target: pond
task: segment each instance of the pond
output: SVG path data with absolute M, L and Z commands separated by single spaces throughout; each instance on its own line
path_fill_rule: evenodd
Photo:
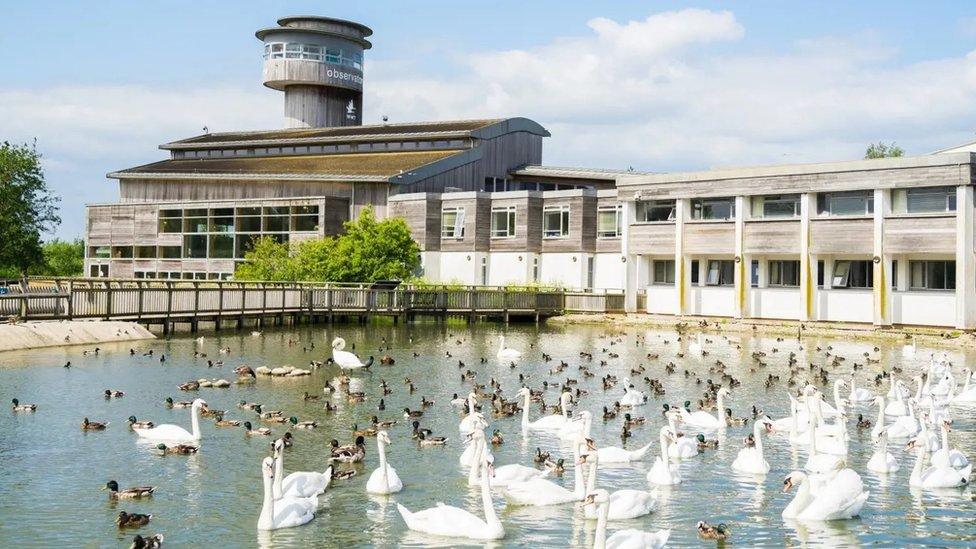
M 910 489 L 907 480 L 914 462 L 901 441 L 889 445 L 902 470 L 885 478 L 864 469 L 873 449 L 870 431 L 855 428 L 857 413 L 875 422 L 877 409 L 864 403 L 851 408 L 848 464 L 859 473 L 870 496 L 859 518 L 820 525 L 785 523 L 780 514 L 795 494 L 782 492 L 784 477 L 806 461 L 806 448 L 792 448 L 786 435 L 773 434 L 763 438 L 771 471 L 761 480 L 733 473 L 730 467 L 751 428 L 753 404 L 776 420 L 789 414 L 789 354 L 796 352 L 799 385 L 812 377 L 809 363 L 825 366 L 832 379 L 864 361 L 865 351 L 874 360 L 856 371 L 858 385 L 875 393 L 888 391 L 872 383 L 878 371 L 900 367 L 905 381 L 927 366 L 933 349 L 919 348 L 914 358 L 904 357 L 900 345 L 875 347 L 872 341 L 808 339 L 798 341 L 737 334 L 706 334 L 706 357 L 688 351 L 694 335 L 680 340 L 675 332 L 633 328 L 611 335 L 600 327 L 432 323 L 407 324 L 317 325 L 268 330 L 257 336 L 247 330 L 204 333 L 202 345 L 190 334 L 135 344 L 105 344 L 97 356 L 72 347 L 0 354 L 0 382 L 5 398 L 38 404 L 36 413 L 0 412 L 0 546 L 126 547 L 135 533 L 164 533 L 167 545 L 308 547 L 337 546 L 458 546 L 459 540 L 439 539 L 408 532 L 395 504 L 417 511 L 444 502 L 481 514 L 480 490 L 469 487 L 458 459 L 463 447 L 458 431 L 459 409 L 450 404 L 454 392 L 466 396 L 472 384 L 461 380 L 462 371 L 476 370 L 478 384 L 497 379 L 507 399 L 515 399 L 520 372 L 534 390 L 549 380 L 546 402 L 558 403 L 558 383 L 574 377 L 584 394 L 575 409 L 593 412 L 592 435 L 598 446 L 620 446 L 621 418 L 604 421 L 601 410 L 623 396 L 622 383 L 605 391 L 600 381 L 603 375 L 631 376 L 650 399 L 631 413 L 648 418 L 625 444 L 629 450 L 653 441 L 652 452 L 642 461 L 622 467 L 600 467 L 599 487 L 651 489 L 645 478 L 657 451 L 662 405 L 700 399 L 708 378 L 720 382 L 716 360 L 740 383 L 725 404 L 751 423 L 726 429 L 717 449 L 680 463 L 681 485 L 657 489 L 658 506 L 649 516 L 609 524 L 609 533 L 625 528 L 671 529 L 670 547 L 701 546 L 695 527 L 698 520 L 730 526 L 729 546 L 778 546 L 802 544 L 913 546 L 973 546 L 976 542 L 976 504 L 972 487 L 934 492 Z M 194 456 L 160 456 L 128 428 L 127 417 L 189 427 L 189 410 L 166 408 L 164 398 L 182 401 L 204 398 L 211 408 L 228 410 L 226 418 L 257 421 L 255 413 L 237 408 L 238 401 L 256 402 L 319 425 L 315 430 L 293 430 L 295 444 L 285 452 L 285 471 L 322 471 L 327 467 L 328 441 L 353 442 L 353 426 L 368 427 L 373 415 L 399 421 L 390 430 L 389 460 L 405 483 L 404 491 L 389 497 L 366 496 L 364 483 L 378 463 L 375 438 L 367 438 L 367 457 L 352 478 L 338 481 L 322 496 L 316 518 L 305 526 L 259 534 L 255 528 L 262 502 L 261 459 L 269 454 L 270 437 L 246 436 L 242 428 L 216 428 L 211 419 L 201 418 L 202 449 Z M 312 360 L 325 361 L 333 337 L 342 336 L 361 355 L 390 355 L 396 362 L 353 373 L 367 393 L 365 402 L 351 403 L 343 396 L 323 394 L 323 386 L 340 372 L 327 363 L 303 378 L 258 378 L 255 384 L 182 392 L 176 386 L 193 378 L 234 378 L 237 365 L 307 367 Z M 590 547 L 595 523 L 584 519 L 581 507 L 572 505 L 539 508 L 507 507 L 498 492 L 493 501 L 506 531 L 505 538 L 491 546 Z M 523 437 L 518 416 L 492 420 L 487 434 L 498 428 L 505 442 L 492 448 L 496 465 L 518 463 L 532 467 L 536 447 L 566 458 L 567 472 L 554 480 L 572 489 L 572 456 L 560 440 L 533 432 Z M 953 407 L 951 443 L 971 459 L 976 458 L 976 420 L 973 408 Z M 435 401 L 419 421 L 448 440 L 446 446 L 420 447 L 412 438 L 402 408 L 419 409 L 422 396 Z M 101 489 L 112 478 L 125 486 L 153 485 L 158 489 L 151 499 L 112 503 Z M 120 532 L 113 522 L 120 510 L 154 515 L 148 527 Z M 495 358 L 499 335 L 505 333 L 507 345 L 525 353 L 517 368 Z M 948 351 L 957 378 L 974 357 L 970 352 Z M 79 428 L 83 417 L 111 423 L 105 431 L 85 432 Z M 657 396 L 641 378 L 661 379 L 666 394 Z M 104 399 L 104 389 L 124 390 L 123 398 Z M 562 360 L 570 365 L 557 375 L 549 372 Z M 831 367 L 828 352 L 848 359 Z M 380 380 L 387 380 L 392 394 L 381 395 Z M 583 377 L 579 365 L 586 363 L 595 376 Z M 331 413 L 323 409 L 327 398 L 338 407 Z M 532 420 L 541 416 L 538 405 L 529 408 Z M 282 425 L 269 425 L 277 436 L 287 430 Z M 409 394 L 404 379 L 411 378 L 416 390 Z M 770 374 L 781 377 L 768 387 L 764 383 Z M 752 353 L 765 352 L 760 367 Z M 321 398 L 304 401 L 304 391 Z M 224 363 L 208 369 L 207 359 Z M 647 371 L 630 375 L 641 364 Z M 665 372 L 671 361 L 676 373 Z

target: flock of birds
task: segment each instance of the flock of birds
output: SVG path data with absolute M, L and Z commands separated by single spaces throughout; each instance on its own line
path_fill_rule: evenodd
M 518 368 L 524 354 L 500 340 L 495 359 L 518 374 L 519 387 L 509 398 L 496 378 L 479 384 L 477 371 L 458 361 L 463 397 L 455 393 L 449 405 L 459 409 L 458 436 L 465 446 L 458 459 L 470 486 L 481 489 L 481 514 L 443 503 L 420 511 L 396 505 L 408 529 L 440 537 L 492 540 L 505 538 L 505 527 L 493 507 L 498 495 L 510 506 L 581 505 L 586 519 L 596 521 L 594 548 L 665 547 L 671 531 L 618 530 L 608 537 L 607 523 L 651 515 L 660 504 L 656 487 L 682 484 L 681 464 L 719 446 L 714 436 L 752 421 L 752 429 L 728 468 L 762 483 L 771 469 L 763 438 L 781 437 L 806 454 L 805 465 L 784 477 L 782 490 L 796 493 L 781 515 L 786 520 L 819 522 L 850 519 L 859 515 L 870 499 L 859 473 L 848 466 L 849 423 L 856 418 L 855 430 L 869 431 L 876 447 L 865 468 L 875 475 L 892 475 L 903 466 L 888 449 L 895 441 L 915 453 L 908 485 L 923 490 L 959 488 L 968 485 L 973 463 L 951 444 L 952 417 L 958 408 L 976 406 L 976 375 L 963 367 L 961 385 L 948 358 L 933 356 L 912 380 L 915 391 L 899 377 L 902 368 L 880 369 L 874 380 L 875 391 L 856 385 L 854 372 L 880 360 L 867 351 L 850 365 L 829 346 L 815 349 L 826 363 L 801 365 L 795 351 L 787 355 L 789 374 L 785 383 L 772 373 L 764 376 L 767 389 L 776 384 L 786 384 L 790 415 L 775 420 L 753 405 L 750 417 L 737 417 L 727 405 L 741 381 L 727 372 L 725 364 L 708 356 L 719 344 L 698 333 L 689 343 L 686 352 L 719 381 L 705 380 L 695 371 L 678 372 L 674 361 L 659 366 L 663 376 L 682 375 L 704 389 L 697 404 L 663 404 L 657 440 L 633 449 L 598 445 L 591 434 L 593 420 L 620 421 L 623 447 L 635 428 L 652 422 L 639 414 L 650 398 L 667 395 L 665 378 L 651 378 L 645 365 L 630 366 L 630 377 L 594 373 L 618 356 L 614 346 L 626 344 L 622 334 L 610 334 L 601 359 L 582 351 L 577 371 L 584 378 L 598 377 L 604 391 L 620 397 L 595 413 L 582 406 L 590 393 L 567 374 L 569 363 L 541 352 L 541 361 L 551 364 L 547 379 L 536 380 Z M 353 427 L 354 443 L 343 445 L 332 439 L 323 471 L 284 472 L 285 449 L 296 442 L 290 431 L 272 441 L 261 466 L 264 495 L 256 526 L 261 531 L 301 526 L 314 519 L 320 498 L 335 482 L 356 475 L 356 469 L 342 466 L 365 461 L 367 436 L 375 438 L 379 464 L 366 481 L 365 492 L 385 496 L 408 489 L 387 457 L 387 447 L 394 443 L 389 433 L 399 420 L 374 417 L 367 428 Z M 367 400 L 362 377 L 352 377 L 375 364 L 345 349 L 345 340 L 335 337 L 327 362 L 310 361 L 309 370 L 286 367 L 278 371 L 239 366 L 235 383 L 198 380 L 179 385 L 185 391 L 252 383 L 260 376 L 302 375 L 326 364 L 335 364 L 342 371 L 324 387 L 325 411 L 334 411 L 336 398 L 355 405 Z M 129 428 L 163 454 L 192 454 L 201 450 L 200 416 L 210 416 L 218 427 L 242 427 L 247 436 L 271 436 L 270 427 L 254 427 L 251 420 L 224 420 L 225 411 L 211 410 L 203 399 L 179 402 L 166 398 L 167 407 L 189 409 L 190 428 L 129 419 Z M 554 439 L 573 457 L 573 489 L 557 481 L 566 469 L 566 461 L 538 448 L 531 464 L 497 464 L 491 449 L 505 442 L 492 421 L 520 415 L 521 436 Z M 599 467 L 643 462 L 654 455 L 645 475 L 649 485 L 610 490 L 599 486 Z M 403 408 L 403 416 L 419 446 L 444 446 L 451 437 L 436 435 L 419 422 L 434 401 L 423 395 L 418 409 Z M 314 429 L 319 424 L 241 400 L 239 409 L 255 414 L 254 421 L 283 425 L 290 429 Z M 155 486 L 120 487 L 114 479 L 104 486 L 113 500 L 153 497 Z M 727 525 L 700 521 L 694 526 L 702 539 L 727 539 L 733 530 Z M 116 521 L 120 528 L 146 526 L 153 515 L 120 512 Z M 132 547 L 161 547 L 163 535 L 135 536 Z M 748 372 L 759 373 L 766 367 L 767 352 L 755 351 Z M 13 399 L 13 412 L 33 413 L 38 406 Z M 392 388 L 384 379 L 377 409 L 382 411 Z M 104 430 L 110 424 L 83 419 L 82 430 Z M 915 359 L 915 339 L 902 349 L 906 359 Z M 878 407 L 874 424 L 863 413 L 869 405 Z M 124 392 L 106 389 L 105 399 L 122 398 Z M 665 362 L 657 353 L 646 353 L 647 362 Z M 417 389 L 410 378 L 403 380 L 410 395 Z M 740 347 L 736 340 L 722 335 L 725 345 Z M 395 359 L 383 355 L 379 363 L 393 366 Z M 634 345 L 645 346 L 647 338 L 638 334 Z M 680 326 L 676 339 L 687 338 L 685 326 Z M 305 391 L 303 401 L 322 399 Z M 541 409 L 542 416 L 532 420 L 532 409 Z M 821 389 L 832 388 L 831 400 Z M 647 385 L 647 394 L 634 383 Z

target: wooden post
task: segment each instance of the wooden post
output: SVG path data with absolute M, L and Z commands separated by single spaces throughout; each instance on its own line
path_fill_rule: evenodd
M 244 320 L 246 305 L 247 285 L 242 283 L 237 283 L 241 293 L 241 299 L 240 314 L 238 318 L 237 328 L 241 330 L 244 326 Z
M 111 282 L 106 281 L 104 284 L 107 293 L 106 296 L 106 307 L 105 316 L 106 320 L 110 320 L 111 316 L 113 297 L 113 291 L 111 286 Z
M 69 320 L 73 318 L 73 305 L 74 285 L 74 281 L 69 279 L 68 284 L 68 292 L 67 315 Z
M 219 280 L 217 281 L 218 293 L 218 305 L 217 310 L 215 316 L 214 328 L 219 331 L 221 327 L 221 322 L 223 307 L 224 297 L 223 282 Z
M 137 282 L 137 295 L 138 299 L 137 308 L 137 320 L 141 320 L 143 311 L 143 282 Z

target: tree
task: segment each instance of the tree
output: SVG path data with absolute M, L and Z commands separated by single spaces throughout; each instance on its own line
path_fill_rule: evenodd
M 30 268 L 29 274 L 44 276 L 81 276 L 84 272 L 84 243 L 80 238 L 73 241 L 65 241 L 57 239 L 43 243 L 42 250 L 44 261 L 42 265 Z
M 41 234 L 54 228 L 60 221 L 57 204 L 59 199 L 51 193 L 46 184 L 40 162 L 41 157 L 34 144 L 15 145 L 4 141 L 0 146 L 0 265 L 21 275 L 26 274 L 30 268 L 44 264 L 44 258 L 41 241 Z
M 880 141 L 877 143 L 872 143 L 867 148 L 864 157 L 866 159 L 874 159 L 896 157 L 900 157 L 904 156 L 904 150 L 893 142 L 889 144 Z
M 237 267 L 235 274 L 235 279 L 248 280 L 281 281 L 296 280 L 294 259 L 289 255 L 289 248 L 287 244 L 281 243 L 270 237 L 262 237 L 255 242 L 253 248 L 244 254 L 244 262 Z

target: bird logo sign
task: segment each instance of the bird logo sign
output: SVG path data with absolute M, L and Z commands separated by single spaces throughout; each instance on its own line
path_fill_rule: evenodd
M 348 120 L 356 120 L 356 107 L 353 100 L 350 100 L 346 107 L 346 114 Z

